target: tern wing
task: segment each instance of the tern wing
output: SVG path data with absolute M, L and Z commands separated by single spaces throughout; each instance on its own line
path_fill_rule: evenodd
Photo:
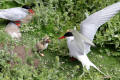
M 79 32 L 75 30 L 72 31 L 74 38 L 73 43 L 75 44 L 80 51 L 78 51 L 84 53 L 84 42 L 79 34 Z
M 77 41 L 73 40 L 69 43 L 68 42 L 68 47 L 70 52 L 70 56 L 76 57 L 78 55 L 83 55 L 84 54 L 83 51 L 84 53 L 84 48 L 79 47 L 76 42 Z
M 80 30 L 81 34 L 82 34 L 92 41 L 93 41 L 94 37 L 94 35 L 95 35 L 98 28 L 103 24 L 109 20 L 110 20 L 111 16 L 112 17 L 120 11 L 120 2 L 118 2 L 105 8 L 95 13 L 94 13 L 86 18 L 85 20 L 81 22 L 80 26 Z M 91 45 L 87 44 L 85 46 L 85 52 L 86 54 L 90 52 L 90 46 Z

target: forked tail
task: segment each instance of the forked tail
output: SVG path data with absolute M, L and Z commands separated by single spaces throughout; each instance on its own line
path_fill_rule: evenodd
M 79 57 L 78 55 L 78 60 L 81 61 L 81 62 L 84 68 L 85 66 L 88 71 L 90 68 L 90 66 L 92 66 L 97 70 L 104 75 L 106 75 L 101 71 L 100 70 L 100 69 L 95 66 L 88 58 L 87 55 L 80 55 Z

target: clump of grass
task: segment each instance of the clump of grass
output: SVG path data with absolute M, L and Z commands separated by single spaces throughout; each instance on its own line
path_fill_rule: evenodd
M 5 26 L 5 24 L 1 24 L 0 27 L 1 27 L 0 34 L 1 38 L 0 39 L 0 43 L 4 43 L 5 44 L 9 43 L 11 44 L 11 48 L 15 48 L 13 44 L 26 46 L 26 55 L 29 48 L 34 48 L 34 46 L 38 40 L 42 39 L 42 37 L 46 35 L 46 34 L 50 36 L 52 41 L 49 45 L 48 49 L 42 52 L 45 56 L 43 57 L 39 55 L 41 54 L 37 52 L 33 52 L 33 56 L 27 57 L 26 62 L 28 62 L 32 65 L 23 64 L 21 59 L 16 56 L 15 54 L 11 56 L 8 52 L 8 48 L 6 44 L 2 50 L 0 50 L 0 79 L 3 80 L 51 80 L 49 79 L 56 80 L 89 80 L 93 79 L 100 80 L 106 78 L 101 74 L 94 69 L 92 68 L 89 73 L 86 73 L 81 79 L 80 76 L 82 73 L 82 67 L 80 62 L 78 61 L 70 61 L 68 54 L 69 50 L 68 52 L 67 46 L 65 41 L 60 41 L 59 42 L 58 37 L 62 35 L 66 32 L 66 30 L 74 27 L 75 25 L 79 30 L 79 25 L 81 21 L 85 19 L 85 14 L 83 13 L 87 12 L 91 14 L 111 4 L 116 2 L 116 0 L 108 1 L 100 0 L 102 1 L 92 0 L 94 1 L 83 0 L 85 1 L 65 0 L 48 0 L 50 1 L 44 0 L 37 0 L 39 1 L 35 1 L 36 6 L 34 9 L 36 13 L 31 23 L 27 24 L 23 24 L 21 29 L 22 35 L 22 40 L 18 42 L 17 42 L 13 40 L 6 34 L 4 34 L 3 30 Z M 91 54 L 88 54 L 90 60 L 100 68 L 100 70 L 111 76 L 111 79 L 115 79 L 113 80 L 119 79 L 120 72 L 119 63 L 119 57 L 115 57 L 111 56 L 112 54 L 115 56 L 119 56 L 118 52 L 119 50 L 119 14 L 116 16 L 107 23 L 102 26 L 99 30 L 96 35 L 96 38 L 94 39 L 94 43 L 96 43 L 98 47 L 97 48 L 99 49 L 92 49 Z M 28 4 L 32 3 L 27 0 L 16 0 L 11 4 L 12 3 L 8 1 L 10 3 L 5 5 L 6 1 L 0 1 L 0 3 L 4 6 L 0 6 L 0 8 L 9 8 L 14 6 L 20 6 L 24 4 Z M 7 60 L 12 60 L 18 63 L 13 66 L 15 67 L 10 68 L 10 64 L 8 64 Z M 39 61 L 38 68 L 34 67 L 33 59 L 38 59 Z M 106 45 L 112 45 L 116 48 L 112 49 Z M 5 21 L 1 20 L 0 21 L 4 22 Z M 98 48 L 100 47 L 105 47 L 103 48 Z M 40 6 L 37 4 L 40 3 Z

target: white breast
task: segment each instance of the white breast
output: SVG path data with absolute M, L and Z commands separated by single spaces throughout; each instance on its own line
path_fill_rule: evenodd
M 45 49 L 47 49 L 48 45 L 48 43 L 45 44 Z
M 69 54 L 72 58 L 73 57 L 77 58 L 78 55 L 82 55 L 81 49 L 78 48 L 76 44 L 73 40 L 74 40 L 74 37 L 68 37 L 67 39 L 67 43 L 69 50 Z

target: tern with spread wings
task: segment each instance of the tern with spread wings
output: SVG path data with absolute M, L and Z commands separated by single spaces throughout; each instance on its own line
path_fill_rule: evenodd
M 109 20 L 116 14 L 120 11 L 120 2 L 118 2 L 116 3 L 111 5 L 95 13 L 94 13 L 86 18 L 85 20 L 81 22 L 80 27 L 80 34 L 78 31 L 74 30 L 73 30 L 69 32 L 65 33 L 66 34 L 58 39 L 62 39 L 65 38 L 67 39 L 67 43 L 69 50 L 69 54 L 70 56 L 75 58 L 79 60 L 79 62 L 80 60 L 83 66 L 84 67 L 88 70 L 90 69 L 90 65 L 91 66 L 95 68 L 99 71 L 102 72 L 88 59 L 87 55 L 90 51 L 90 47 L 95 45 L 92 42 L 96 33 L 96 32 L 101 25 L 105 23 Z

